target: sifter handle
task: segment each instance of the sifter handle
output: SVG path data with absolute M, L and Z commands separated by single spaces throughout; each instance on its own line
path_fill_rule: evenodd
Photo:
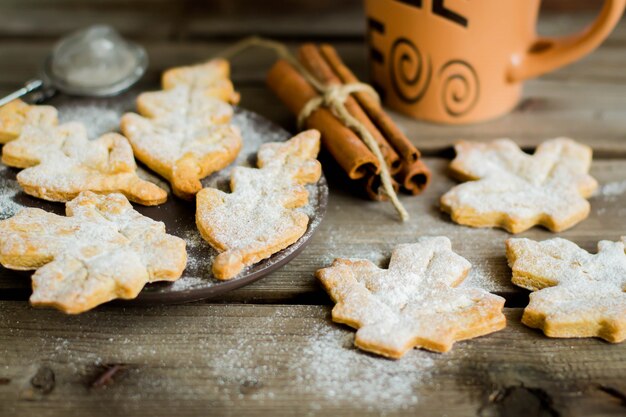
M 1 107 L 10 102 L 26 95 L 43 87 L 44 83 L 42 80 L 29 80 L 23 87 L 16 91 L 0 99 L 0 107 Z

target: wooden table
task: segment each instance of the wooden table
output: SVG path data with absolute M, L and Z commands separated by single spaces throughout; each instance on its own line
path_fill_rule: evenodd
M 565 135 L 591 145 L 596 152 L 591 174 L 602 184 L 588 220 L 559 235 L 593 251 L 599 239 L 614 240 L 626 233 L 626 25 L 624 21 L 601 48 L 584 60 L 527 84 L 524 99 L 512 114 L 484 124 L 459 127 L 429 125 L 394 115 L 425 155 L 434 174 L 431 187 L 420 197 L 402 199 L 412 217 L 408 224 L 399 224 L 390 205 L 356 199 L 332 179 L 328 214 L 310 246 L 290 264 L 257 283 L 212 300 L 185 305 L 146 308 L 106 306 L 76 317 L 29 307 L 27 284 L 22 277 L 0 281 L 0 416 L 97 415 L 320 415 L 575 416 L 626 415 L 626 344 L 612 345 L 596 339 L 551 339 L 519 323 L 528 293 L 511 285 L 502 242 L 510 236 L 501 230 L 477 230 L 455 225 L 437 209 L 437 198 L 455 183 L 445 175 L 453 141 L 459 138 L 483 140 L 507 136 L 529 149 L 548 138 Z M 313 277 L 315 269 L 328 265 L 334 257 L 364 257 L 384 265 L 392 247 L 424 235 L 450 236 L 455 250 L 474 264 L 469 282 L 506 297 L 507 329 L 491 335 L 458 344 L 446 355 L 414 350 L 398 363 L 364 354 L 351 347 L 353 331 L 329 321 L 331 302 Z M 249 10 L 244 17 L 217 18 L 209 12 L 195 12 L 193 1 L 180 8 L 161 1 L 132 1 L 124 14 L 107 5 L 116 1 L 95 2 L 80 6 L 71 1 L 49 4 L 11 0 L 0 12 L 0 93 L 5 93 L 34 74 L 58 35 L 96 20 L 114 23 L 126 34 L 142 42 L 150 53 L 151 67 L 142 84 L 154 87 L 161 69 L 204 59 L 246 33 L 265 33 L 287 41 L 324 39 L 335 43 L 348 64 L 362 76 L 366 73 L 361 16 L 354 1 L 331 14 L 262 19 Z M 273 58 L 256 52 L 236 61 L 233 78 L 243 98 L 242 105 L 293 130 L 293 118 L 265 87 L 262 79 Z M 544 33 L 573 31 L 591 18 L 587 14 L 545 16 L 540 23 Z M 542 240 L 555 235 L 537 227 L 521 235 Z M 109 382 L 103 374 L 113 374 Z

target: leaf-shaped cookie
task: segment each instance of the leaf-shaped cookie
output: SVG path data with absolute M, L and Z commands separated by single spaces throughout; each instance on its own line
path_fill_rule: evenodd
M 35 208 L 26 208 L 11 218 L 0 222 L 0 263 L 9 269 L 27 270 L 38 269 L 32 276 L 33 293 L 29 301 L 36 306 L 51 306 L 71 314 L 81 313 L 115 298 L 131 299 L 137 296 L 146 283 L 158 281 L 175 281 L 181 276 L 186 264 L 185 242 L 180 238 L 166 234 L 164 224 L 143 216 L 134 210 L 126 198 L 120 194 L 99 195 L 91 192 L 85 192 L 66 204 L 67 218 Z
M 457 223 L 477 227 L 501 227 L 512 233 L 518 233 L 538 224 L 556 232 L 567 229 L 587 217 L 590 210 L 589 202 L 585 198 L 589 197 L 597 187 L 597 183 L 588 173 L 591 164 L 592 152 L 590 148 L 567 138 L 560 138 L 543 142 L 532 156 L 525 153 L 513 142 L 505 138 L 488 143 L 460 142 L 455 147 L 457 154 L 450 167 L 453 173 L 467 182 L 456 186 L 441 198 L 441 206 Z
M 132 113 L 125 114 L 122 119 L 121 130 L 129 139 L 136 157 L 157 173 L 170 181 L 174 193 L 181 198 L 190 199 L 202 188 L 201 179 L 230 164 L 236 157 L 241 147 L 241 138 L 238 129 L 228 124 L 233 114 L 231 106 L 220 98 L 230 98 L 234 93 L 228 76 L 227 61 L 220 60 L 218 64 L 212 62 L 192 67 L 175 68 L 166 72 L 163 78 L 164 90 L 140 94 L 137 100 L 137 105 L 140 115 Z
M 310 130 L 299 134 L 285 143 L 269 143 L 262 145 L 258 153 L 257 164 L 260 169 L 241 167 L 234 168 L 231 180 L 231 194 L 212 188 L 205 188 L 197 194 L 196 222 L 202 237 L 221 253 L 216 258 L 213 264 L 213 275 L 219 279 L 229 279 L 235 276 L 245 267 L 266 258 L 296 242 L 306 232 L 309 218 L 304 212 L 295 209 L 306 204 L 308 200 L 308 193 L 303 184 L 317 182 L 321 175 L 321 166 L 315 158 L 319 151 L 320 135 L 318 131 Z
M 154 184 L 139 178 L 131 147 L 125 137 L 115 133 L 109 133 L 93 141 L 88 140 L 85 125 L 75 122 L 57 125 L 56 110 L 49 106 L 30 106 L 23 103 L 13 102 L 8 105 L 14 107 L 14 113 L 6 112 L 5 116 L 11 120 L 11 113 L 15 116 L 12 120 L 25 120 L 11 126 L 20 126 L 18 136 L 3 146 L 2 153 L 2 162 L 13 167 L 26 168 L 17 175 L 18 182 L 26 193 L 46 200 L 66 202 L 74 198 L 82 191 L 92 191 L 102 194 L 121 192 L 132 201 L 146 205 L 162 204 L 167 198 L 167 192 Z M 18 128 L 11 129 L 16 134 Z
M 557 238 L 539 242 L 527 239 L 509 239 L 506 243 L 508 261 L 513 271 L 512 283 L 535 292 L 530 294 L 530 302 L 524 311 L 522 322 L 530 327 L 542 329 L 548 337 L 599 337 L 611 342 L 620 342 L 626 338 L 626 256 L 624 247 L 626 237 L 623 237 L 621 242 L 599 241 L 597 254 L 591 254 L 566 239 Z
M 43 127 L 50 127 L 58 125 L 57 111 L 53 106 L 37 106 L 29 105 L 18 99 L 0 107 L 0 144 L 4 144 L 17 138 L 25 125 L 33 125 Z
M 205 94 L 212 96 L 233 104 L 237 104 L 239 100 L 239 94 L 234 91 L 233 85 L 230 79 L 230 66 L 228 61 L 223 59 L 218 58 L 202 64 L 172 68 L 164 72 L 162 79 L 162 85 L 165 90 L 174 88 L 182 85 L 191 86 L 195 89 L 203 89 Z
M 471 266 L 467 260 L 452 251 L 450 239 L 443 237 L 425 237 L 412 244 L 399 245 L 393 250 L 388 269 L 381 269 L 368 260 L 336 259 L 331 266 L 317 271 L 316 275 L 336 304 L 332 311 L 333 321 L 346 324 L 356 329 L 355 345 L 364 350 L 392 358 L 398 358 L 415 346 L 438 352 L 448 351 L 455 341 L 472 338 L 494 332 L 505 327 L 507 321 L 502 313 L 504 299 L 477 288 L 455 288 L 463 281 Z

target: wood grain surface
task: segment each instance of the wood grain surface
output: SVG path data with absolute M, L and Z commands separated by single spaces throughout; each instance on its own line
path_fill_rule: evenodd
M 331 189 L 328 213 L 311 245 L 295 261 L 255 284 L 230 293 L 223 298 L 181 306 L 138 307 L 113 304 L 76 317 L 28 307 L 29 274 L 0 270 L 0 416 L 53 416 L 289 415 L 557 416 L 622 416 L 626 414 L 626 344 L 613 345 L 594 339 L 550 339 L 519 323 L 529 293 L 511 285 L 502 242 L 510 236 L 501 230 L 465 228 L 454 224 L 437 207 L 438 198 L 455 183 L 445 174 L 456 139 L 484 140 L 509 136 L 530 151 L 546 138 L 566 135 L 593 146 L 595 154 L 592 173 L 603 186 L 591 200 L 591 217 L 561 235 L 594 252 L 597 241 L 626 235 L 626 25 L 624 21 L 597 51 L 579 62 L 526 84 L 523 101 L 512 114 L 483 124 L 455 127 L 425 124 L 396 114 L 392 115 L 426 156 L 434 180 L 423 196 L 402 198 L 412 217 L 408 224 L 397 223 L 391 206 L 367 201 L 353 194 L 332 163 L 323 163 Z M 4 0 L 0 5 L 0 94 L 6 93 L 36 74 L 58 36 L 96 22 L 111 24 L 146 47 L 152 63 L 140 86 L 154 89 L 163 68 L 204 60 L 239 38 L 252 33 L 276 37 L 293 46 L 304 40 L 331 41 L 351 68 L 365 81 L 367 73 L 360 0 L 279 1 L 253 2 L 238 0 L 195 1 L 139 0 L 58 0 Z M 421 235 L 449 235 L 455 250 L 473 263 L 473 271 L 464 285 L 478 285 L 506 297 L 507 328 L 501 332 L 458 344 L 444 355 L 414 350 L 398 363 L 374 357 L 351 348 L 353 331 L 329 322 L 331 302 L 312 276 L 317 268 L 328 265 L 334 257 L 363 257 L 385 267 L 391 249 L 398 243 L 411 242 Z M 264 85 L 264 76 L 274 57 L 258 50 L 234 61 L 233 78 L 242 96 L 242 105 L 294 131 L 294 119 Z M 571 10 L 597 10 L 602 1 L 546 0 L 538 31 L 545 35 L 562 35 L 579 30 L 594 18 L 593 12 L 578 13 Z M 543 240 L 555 235 L 536 227 L 520 236 Z
M 623 415 L 626 365 L 626 344 L 614 345 L 591 339 L 554 341 L 520 324 L 521 309 L 506 309 L 507 329 L 470 341 L 458 343 L 450 353 L 438 354 L 414 350 L 399 362 L 373 357 L 351 347 L 352 330 L 330 323 L 328 306 L 224 305 L 199 304 L 141 309 L 102 308 L 74 318 L 30 308 L 21 302 L 0 303 L 0 344 L 9 347 L 0 359 L 0 412 L 6 415 L 102 415 L 167 415 L 165 410 L 175 410 L 176 415 L 280 416 L 295 415 L 322 416 L 326 415 L 525 416 L 556 416 Z M 93 386 L 105 371 L 116 364 L 124 367 L 104 386 Z

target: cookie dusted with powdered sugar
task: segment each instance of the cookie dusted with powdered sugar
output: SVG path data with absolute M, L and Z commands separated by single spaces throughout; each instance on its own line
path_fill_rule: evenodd
M 266 143 L 260 147 L 257 157 L 258 168 L 235 167 L 231 179 L 231 194 L 212 188 L 205 188 L 197 194 L 196 224 L 203 238 L 221 253 L 215 259 L 212 269 L 215 277 L 222 280 L 234 278 L 244 267 L 260 261 L 296 242 L 307 230 L 309 217 L 297 208 L 304 206 L 308 200 L 308 193 L 304 185 L 317 182 L 321 175 L 321 165 L 316 159 L 320 144 L 320 135 L 318 131 L 308 130 L 283 143 Z
M 611 342 L 621 342 L 626 338 L 626 256 L 624 247 L 626 237 L 622 237 L 620 242 L 602 241 L 598 243 L 598 254 L 591 254 L 566 239 L 557 238 L 539 242 L 527 239 L 509 239 L 506 243 L 506 251 L 509 264 L 513 272 L 512 280 L 514 284 L 532 291 L 529 304 L 524 311 L 522 322 L 530 327 L 542 329 L 548 337 L 598 337 Z
M 25 125 L 34 125 L 44 127 L 52 127 L 58 124 L 57 110 L 51 106 L 39 106 L 29 105 L 18 99 L 0 107 L 0 144 L 5 144 L 17 138 Z
M 163 90 L 141 94 L 137 99 L 138 114 L 128 113 L 122 117 L 121 130 L 128 137 L 136 157 L 154 171 L 169 181 L 175 194 L 183 199 L 192 199 L 202 187 L 200 180 L 213 173 L 224 168 L 236 159 L 242 145 L 239 129 L 229 124 L 233 114 L 233 109 L 227 101 L 235 101 L 235 94 L 228 76 L 228 61 L 218 60 L 194 66 L 176 68 L 166 71 L 163 77 Z
M 58 125 L 56 109 L 50 106 L 29 105 L 16 101 L 0 109 L 2 122 L 0 126 L 0 136 L 16 136 L 2 147 L 2 162 L 8 166 L 24 168 L 17 176 L 18 183 L 27 194 L 50 201 L 66 202 L 74 198 L 83 191 L 91 191 L 101 194 L 120 192 L 133 202 L 145 205 L 156 205 L 165 202 L 167 198 L 167 192 L 154 184 L 139 178 L 132 150 L 126 138 L 116 133 L 108 133 L 93 141 L 88 140 L 86 127 L 81 123 L 74 122 Z
M 101 195 L 85 192 L 66 204 L 67 218 L 35 208 L 26 208 L 11 218 L 0 222 L 0 263 L 7 268 L 19 270 L 36 270 L 32 277 L 33 294 L 30 299 L 33 306 L 51 306 L 70 314 L 82 313 L 114 298 L 131 299 L 137 296 L 146 283 L 158 281 L 175 281 L 181 276 L 186 264 L 185 242 L 180 238 L 167 234 L 163 223 L 155 221 L 136 212 L 126 198 L 120 194 Z
M 525 154 L 512 140 L 502 139 L 488 143 L 460 142 L 455 146 L 457 155 L 450 165 L 451 172 L 464 181 L 468 181 L 453 188 L 441 197 L 441 208 L 451 215 L 452 220 L 460 224 L 476 227 L 501 227 L 512 233 L 519 233 L 539 224 L 555 232 L 570 228 L 587 217 L 591 207 L 587 200 L 597 187 L 597 183 L 588 173 L 591 163 L 592 149 L 567 138 L 558 138 L 542 143 L 533 155 Z
M 336 259 L 330 267 L 318 270 L 316 276 L 336 304 L 332 311 L 332 320 L 356 328 L 355 345 L 361 349 L 391 358 L 399 358 L 412 348 L 419 347 L 438 352 L 450 351 L 453 342 L 476 337 L 497 331 L 505 327 L 506 320 L 502 312 L 505 299 L 478 288 L 456 288 L 465 278 L 472 265 L 466 260 L 452 251 L 450 239 L 443 237 L 425 237 L 412 244 L 398 245 L 392 253 L 388 269 L 381 269 L 368 260 Z
M 164 72 L 162 78 L 162 85 L 164 89 L 171 89 L 183 85 L 192 86 L 196 89 L 202 90 L 206 95 L 217 98 L 232 104 L 238 104 L 240 96 L 234 89 L 233 85 L 230 79 L 230 66 L 228 60 L 217 58 L 208 62 L 195 65 L 178 67 L 170 69 Z

